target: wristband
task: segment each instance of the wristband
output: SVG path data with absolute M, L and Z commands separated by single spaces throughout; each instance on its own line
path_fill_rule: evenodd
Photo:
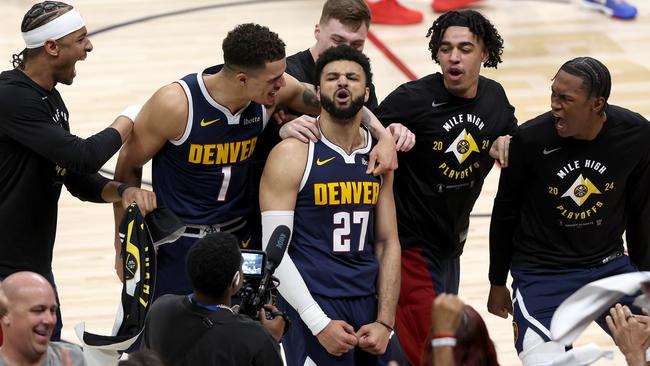
M 391 332 L 395 331 L 394 330 L 394 328 L 389 325 L 381 320 L 377 319 L 375 322 L 380 324 L 390 331 Z
M 448 346 L 452 347 L 456 346 L 457 343 L 456 338 L 452 337 L 446 337 L 442 338 L 436 338 L 432 339 L 431 343 L 432 347 L 443 347 Z
M 125 190 L 132 187 L 136 187 L 135 186 L 127 183 L 121 183 L 117 188 L 117 192 L 120 197 L 122 197 Z
M 134 123 L 138 114 L 142 107 L 142 105 L 137 104 L 139 105 L 132 105 L 127 107 L 121 112 L 119 116 L 124 116 L 128 118 Z

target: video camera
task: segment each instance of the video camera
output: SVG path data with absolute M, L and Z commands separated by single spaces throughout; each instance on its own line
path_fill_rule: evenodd
M 241 300 L 238 312 L 249 316 L 257 320 L 259 311 L 265 304 L 271 304 L 272 300 L 272 296 L 271 291 L 279 286 L 279 280 L 273 274 L 280 263 L 285 253 L 289 243 L 290 234 L 290 230 L 287 226 L 281 225 L 274 230 L 269 241 L 266 252 L 255 250 L 242 250 L 244 282 L 239 292 Z

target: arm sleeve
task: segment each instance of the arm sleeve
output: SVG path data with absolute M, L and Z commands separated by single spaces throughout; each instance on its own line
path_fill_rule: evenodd
M 495 199 L 491 218 L 489 239 L 490 255 L 489 278 L 491 284 L 501 286 L 506 284 L 507 276 L 510 266 L 512 254 L 513 240 L 519 221 L 522 198 L 522 189 L 525 174 L 524 165 L 524 153 L 521 140 L 515 135 L 511 141 L 510 148 L 510 160 L 508 168 L 502 169 L 499 182 L 498 191 Z
M 104 187 L 110 180 L 98 173 L 92 174 L 82 174 L 71 172 L 66 173 L 65 186 L 71 194 L 83 201 L 86 201 L 98 203 L 103 203 L 107 202 L 102 198 L 102 191 Z
M 281 281 L 278 290 L 282 296 L 298 313 L 305 324 L 311 331 L 313 335 L 317 335 L 328 325 L 331 320 L 324 312 L 311 295 L 300 273 L 289 255 L 285 254 L 280 264 L 275 272 L 275 276 Z M 284 225 L 288 227 L 292 230 L 293 226 L 293 211 L 266 211 L 262 213 L 262 236 L 263 249 L 266 250 L 272 233 L 278 225 Z
M 0 131 L 9 137 L 49 160 L 54 162 L 70 171 L 81 173 L 96 173 L 119 149 L 121 145 L 121 138 L 119 132 L 112 128 L 108 128 L 86 139 L 70 134 L 67 121 L 60 120 L 61 125 L 54 122 L 44 102 L 35 93 L 27 93 L 18 88 L 17 95 L 11 98 L 12 102 L 6 101 L 2 104 L 1 109 L 6 112 L 0 124 Z
M 640 270 L 645 271 L 650 270 L 650 197 L 649 189 L 650 185 L 650 149 L 646 149 L 645 158 L 642 160 L 628 180 L 627 195 L 627 204 L 629 208 L 626 232 L 626 241 L 630 258 L 637 266 Z

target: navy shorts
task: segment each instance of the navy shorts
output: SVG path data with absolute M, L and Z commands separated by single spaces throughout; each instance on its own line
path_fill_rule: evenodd
M 527 332 L 531 331 L 536 333 L 546 342 L 550 341 L 550 324 L 555 311 L 563 301 L 576 291 L 588 283 L 604 278 L 620 274 L 639 271 L 630 261 L 628 256 L 622 255 L 601 266 L 584 269 L 511 269 L 513 280 L 513 318 L 514 338 L 516 350 L 520 355 L 524 350 L 524 338 Z M 619 303 L 630 306 L 634 313 L 640 313 L 640 309 L 631 306 L 636 296 L 621 297 Z M 599 326 L 609 333 L 605 320 L 606 312 L 596 320 Z
M 329 354 L 303 322 L 297 312 L 279 295 L 277 299 L 278 307 L 288 315 L 292 322 L 288 332 L 283 336 L 282 341 L 287 366 L 320 365 L 361 365 L 365 366 L 382 365 L 387 365 L 391 358 L 390 343 L 384 355 L 379 356 L 373 355 L 362 350 L 357 347 L 341 356 L 336 356 Z M 356 332 L 364 325 L 375 322 L 377 314 L 377 298 L 373 296 L 354 298 L 343 298 L 339 299 L 324 297 L 312 294 L 314 298 L 328 317 L 333 320 L 342 320 L 350 324 Z

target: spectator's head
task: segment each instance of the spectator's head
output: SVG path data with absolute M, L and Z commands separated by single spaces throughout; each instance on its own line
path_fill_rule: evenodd
M 466 98 L 475 97 L 482 63 L 486 67 L 496 67 L 500 63 L 503 50 L 503 40 L 494 26 L 479 12 L 472 10 L 448 11 L 436 19 L 428 30 L 427 37 L 431 37 L 429 44 L 432 59 L 440 65 L 443 74 L 445 87 L 453 95 Z
M 463 311 L 460 323 L 455 335 L 457 344 L 454 348 L 454 357 L 456 365 L 471 366 L 499 366 L 493 341 L 490 339 L 486 325 L 480 315 L 470 306 L 464 304 Z M 431 343 L 433 332 L 430 332 L 425 343 L 425 349 L 422 358 L 422 366 L 440 366 L 442 365 L 433 365 L 432 356 L 432 348 Z
M 54 1 L 44 1 L 34 5 L 24 16 L 21 26 L 21 31 L 26 47 L 21 53 L 13 56 L 13 66 L 23 69 L 30 60 L 42 57 L 46 61 L 45 65 L 39 64 L 39 68 L 47 68 L 51 73 L 53 83 L 59 82 L 70 85 L 76 75 L 75 68 L 76 62 L 85 59 L 88 52 L 92 51 L 92 45 L 87 36 L 87 31 L 84 23 L 80 15 L 72 6 L 62 2 Z
M 163 362 L 156 352 L 148 349 L 142 349 L 135 352 L 129 354 L 128 359 L 122 360 L 118 363 L 118 366 L 164 366 Z
M 590 139 L 595 138 L 603 123 L 611 88 L 611 76 L 606 66 L 596 59 L 589 57 L 578 57 L 563 64 L 553 79 L 551 99 L 551 108 L 556 121 L 555 127 L 560 137 L 573 137 L 579 139 Z
M 328 49 L 343 44 L 350 46 L 359 51 L 363 50 L 368 31 L 370 25 L 371 15 L 370 11 L 364 0 L 327 0 L 324 4 L 319 22 L 315 27 L 314 35 L 316 39 L 316 43 L 314 47 L 314 53 L 318 56 Z
M 189 251 L 187 257 L 187 271 L 195 292 L 213 298 L 230 297 L 238 291 L 243 282 L 243 276 L 241 272 L 242 258 L 237 239 L 233 234 L 220 232 L 208 235 L 198 240 Z
M 38 274 L 31 272 L 17 272 L 4 279 L 2 283 L 2 291 L 5 297 L 6 312 L 0 319 L 4 341 L 2 349 L 2 353 L 9 356 L 13 360 L 21 360 L 34 363 L 46 357 L 50 338 L 57 320 L 56 314 L 57 306 L 54 290 L 48 281 Z
M 321 102 L 322 109 L 334 118 L 333 121 L 346 123 L 353 120 L 369 97 L 369 86 L 372 81 L 372 76 L 369 59 L 362 53 L 347 45 L 342 45 L 329 49 L 322 54 L 317 61 L 315 68 L 318 94 Z
M 238 25 L 228 33 L 222 44 L 225 72 L 235 78 L 243 93 L 247 98 L 260 104 L 269 105 L 275 104 L 276 92 L 285 85 L 283 75 L 286 68 L 285 51 L 285 44 L 279 37 L 277 33 L 271 31 L 267 27 L 252 23 Z

